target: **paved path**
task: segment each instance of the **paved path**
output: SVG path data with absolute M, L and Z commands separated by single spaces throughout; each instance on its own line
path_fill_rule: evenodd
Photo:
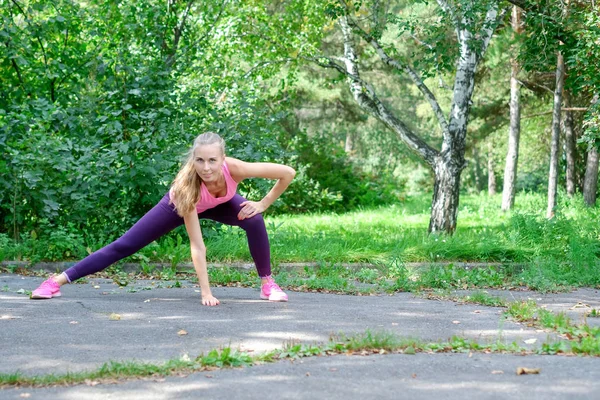
M 318 343 L 327 341 L 332 334 L 350 334 L 370 331 L 386 331 L 427 341 L 446 341 L 455 334 L 485 343 L 499 341 L 533 347 L 544 341 L 555 339 L 554 335 L 503 319 L 501 309 L 423 299 L 407 293 L 366 297 L 290 292 L 290 303 L 271 303 L 259 300 L 257 288 L 214 288 L 213 292 L 223 303 L 214 308 L 200 306 L 198 288 L 184 282 L 182 288 L 158 288 L 158 282 L 138 281 L 122 289 L 108 280 L 90 279 L 89 283 L 63 286 L 63 297 L 46 301 L 32 301 L 19 289 L 32 290 L 41 282 L 41 278 L 5 274 L 0 277 L 0 373 L 21 372 L 28 375 L 91 370 L 110 360 L 132 360 L 158 362 L 187 355 L 194 357 L 213 348 L 232 347 L 256 353 L 278 348 L 289 342 Z M 41 399 L 140 399 L 235 398 L 256 398 L 267 385 L 281 398 L 398 398 L 398 392 L 409 398 L 521 398 L 526 399 L 595 398 L 600 388 L 600 359 L 591 357 L 529 356 L 467 354 L 406 355 L 317 357 L 291 363 L 287 361 L 236 370 L 225 370 L 167 379 L 160 382 L 137 380 L 114 385 L 78 386 L 68 388 L 0 389 L 0 399 L 16 399 L 25 394 Z M 529 297 L 551 308 L 564 308 L 581 316 L 584 311 L 577 302 L 600 309 L 600 297 L 594 290 L 581 290 L 575 293 L 543 296 L 529 292 L 502 293 L 509 296 Z M 543 367 L 540 376 L 515 376 L 517 366 Z M 110 314 L 120 314 L 121 320 L 111 320 Z M 177 335 L 183 329 L 188 335 Z

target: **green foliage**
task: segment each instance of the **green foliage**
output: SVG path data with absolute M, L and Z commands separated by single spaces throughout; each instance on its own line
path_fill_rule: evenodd
M 201 355 L 197 357 L 196 361 L 204 367 L 209 367 L 226 368 L 226 367 L 233 368 L 253 365 L 253 360 L 252 356 L 246 353 L 230 349 L 232 348 L 225 348 L 220 351 L 216 350 L 212 350 L 206 355 Z
M 331 144 L 330 140 L 320 135 L 309 137 L 305 132 L 299 132 L 289 146 L 289 150 L 297 154 L 294 158 L 294 162 L 304 166 L 287 191 L 285 197 L 286 206 L 280 209 L 285 212 L 312 211 L 346 211 L 361 207 L 370 207 L 394 203 L 398 201 L 403 188 L 400 182 L 392 181 L 391 177 L 379 177 L 367 173 L 355 167 L 342 148 Z

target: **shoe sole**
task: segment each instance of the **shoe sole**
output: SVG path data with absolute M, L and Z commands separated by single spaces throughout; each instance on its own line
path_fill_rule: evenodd
M 261 294 L 260 298 L 263 300 L 265 300 L 273 302 L 286 302 L 289 300 L 287 299 L 274 299 L 272 300 L 268 298 L 268 297 Z
M 59 292 L 58 294 L 50 295 L 51 296 L 33 295 L 33 293 L 30 297 L 30 299 L 42 300 L 45 299 L 50 299 L 54 297 L 61 297 L 61 295 Z

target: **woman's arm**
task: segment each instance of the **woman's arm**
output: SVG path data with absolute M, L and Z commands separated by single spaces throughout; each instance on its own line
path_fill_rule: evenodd
M 212 295 L 209 282 L 206 259 L 206 248 L 202 236 L 198 216 L 195 209 L 192 212 L 184 217 L 185 226 L 189 237 L 191 248 L 191 254 L 194 267 L 197 274 L 201 291 L 202 303 L 203 305 L 214 306 L 220 304 L 219 300 Z
M 286 165 L 271 163 L 249 163 L 233 158 L 227 157 L 226 161 L 233 179 L 239 183 L 244 179 L 254 177 L 277 180 L 274 186 L 264 198 L 258 202 L 247 201 L 240 204 L 242 207 L 238 216 L 239 220 L 249 218 L 266 210 L 287 188 L 295 176 L 296 173 L 294 169 Z

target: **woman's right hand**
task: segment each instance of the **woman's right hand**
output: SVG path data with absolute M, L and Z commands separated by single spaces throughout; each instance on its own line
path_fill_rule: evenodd
M 202 304 L 208 306 L 215 306 L 220 304 L 220 301 L 211 294 L 209 295 L 202 295 Z

